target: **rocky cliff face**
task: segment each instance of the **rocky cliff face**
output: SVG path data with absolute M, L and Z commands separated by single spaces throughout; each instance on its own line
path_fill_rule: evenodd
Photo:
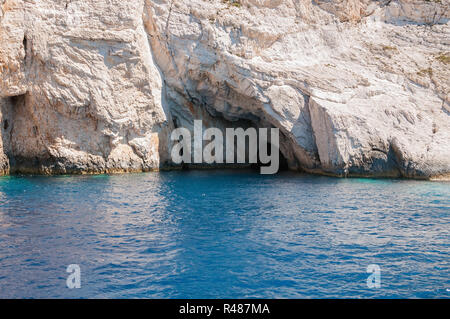
M 416 178 L 450 178 L 450 0 L 401 0 L 393 1 L 353 0 L 116 0 L 0 0 L 0 102 L 1 112 L 0 171 L 32 173 L 88 173 L 145 171 L 172 166 L 169 155 L 171 130 L 178 126 L 192 128 L 194 119 L 202 119 L 205 127 L 276 127 L 280 129 L 281 151 L 291 169 L 342 176 L 397 176 Z

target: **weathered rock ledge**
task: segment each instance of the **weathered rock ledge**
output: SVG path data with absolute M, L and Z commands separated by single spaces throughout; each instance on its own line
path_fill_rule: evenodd
M 170 132 L 176 127 L 192 128 L 194 119 L 202 119 L 205 127 L 276 127 L 280 129 L 281 151 L 289 169 L 336 176 L 401 177 L 423 179 L 450 179 L 450 0 L 286 0 L 107 0 L 67 1 L 0 0 L 0 174 L 18 173 L 43 174 L 88 174 L 149 171 L 177 167 L 170 160 Z

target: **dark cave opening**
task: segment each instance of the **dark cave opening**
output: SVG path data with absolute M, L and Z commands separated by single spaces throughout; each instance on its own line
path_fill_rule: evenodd
M 238 156 L 239 149 L 236 137 L 232 142 L 234 155 L 233 160 L 227 159 L 228 154 L 227 149 L 228 144 L 225 137 L 221 155 L 217 154 L 215 148 L 211 150 L 211 156 L 217 156 L 221 160 L 217 162 L 205 162 L 205 158 L 203 157 L 202 162 L 194 162 L 194 151 L 192 138 L 194 134 L 191 134 L 191 140 L 185 145 L 191 145 L 190 152 L 192 156 L 189 162 L 182 161 L 181 163 L 177 165 L 180 169 L 185 170 L 205 169 L 238 168 L 256 170 L 261 171 L 261 168 L 266 167 L 274 167 L 278 168 L 277 172 L 290 170 L 287 158 L 284 155 L 279 148 L 269 142 L 267 142 L 265 149 L 260 149 L 260 145 L 258 141 L 254 141 L 249 136 L 245 136 L 245 151 Z M 215 141 L 214 140 L 203 140 L 202 147 L 202 152 L 205 151 L 206 145 Z M 254 147 L 256 146 L 256 154 L 250 157 L 250 144 Z M 179 151 L 180 158 L 181 156 L 182 158 L 186 151 L 183 146 Z M 272 156 L 272 152 L 278 152 L 278 165 L 276 164 L 277 156 Z M 177 143 L 183 143 L 184 136 L 174 142 Z M 166 163 L 170 167 L 170 163 Z M 242 150 L 242 144 L 240 149 Z
M 27 94 L 20 94 L 22 95 L 17 95 L 9 97 L 10 104 L 13 108 L 17 107 L 22 103 L 24 103 L 26 95 Z

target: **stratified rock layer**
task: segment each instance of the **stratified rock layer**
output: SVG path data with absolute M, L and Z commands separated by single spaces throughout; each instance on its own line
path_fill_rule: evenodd
M 409 0 L 387 1 L 354 0 L 310 1 L 252 0 L 228 1 L 136 0 L 64 1 L 0 0 L 0 99 L 2 131 L 0 162 L 0 173 L 16 172 L 53 174 L 145 171 L 174 166 L 169 155 L 171 130 L 179 126 L 192 128 L 194 119 L 202 119 L 205 127 L 280 127 L 281 151 L 291 169 L 340 176 L 383 176 L 421 178 L 448 178 L 450 174 L 450 27 L 450 1 Z

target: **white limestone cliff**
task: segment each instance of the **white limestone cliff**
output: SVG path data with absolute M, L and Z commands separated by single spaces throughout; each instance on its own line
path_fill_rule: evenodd
M 429 179 L 450 177 L 450 53 L 450 0 L 401 0 L 393 1 L 349 0 L 190 0 L 83 0 L 0 0 L 0 100 L 2 128 L 0 148 L 1 173 L 16 172 L 53 174 L 145 171 L 173 166 L 169 156 L 171 130 L 176 126 L 192 127 L 194 119 L 202 119 L 206 127 L 279 127 L 281 134 L 281 151 L 291 169 L 340 176 L 391 176 Z

